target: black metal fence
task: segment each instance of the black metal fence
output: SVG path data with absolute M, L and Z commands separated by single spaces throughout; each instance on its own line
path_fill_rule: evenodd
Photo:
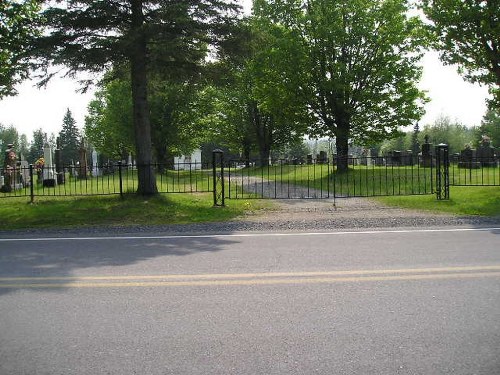
M 335 160 L 331 161 L 325 158 L 320 160 L 309 159 L 305 163 L 297 160 L 277 160 L 271 163 L 258 161 L 234 160 L 225 163 L 227 180 L 226 197 L 231 199 L 266 198 L 274 199 L 354 197 L 390 196 L 436 194 L 437 199 L 449 199 L 449 186 L 500 186 L 500 161 L 496 158 L 472 158 L 466 162 L 457 156 L 450 158 L 447 145 L 442 144 L 435 147 L 433 155 L 422 156 L 403 155 L 396 153 L 382 157 L 363 157 L 347 159 L 348 168 L 342 172 L 338 169 Z
M 32 202 L 36 196 L 51 196 L 55 197 L 76 196 L 123 195 L 136 192 L 138 187 L 138 166 L 133 164 L 115 163 L 83 167 L 68 165 L 58 171 L 53 167 L 36 168 L 32 166 L 18 166 L 5 172 L 0 181 L 0 198 L 19 197 L 29 197 Z M 213 185 L 212 166 L 207 163 L 193 162 L 189 163 L 177 163 L 169 166 L 157 164 L 153 165 L 154 176 L 159 193 L 201 193 L 213 191 Z
M 458 155 L 454 155 L 450 160 L 450 185 L 455 186 L 500 186 L 500 160 L 497 158 L 476 157 L 464 159 Z
M 279 160 L 269 165 L 262 166 L 261 162 L 234 160 L 226 163 L 226 173 L 228 181 L 227 198 L 233 199 L 244 198 L 267 198 L 274 199 L 313 198 L 317 199 L 339 197 L 366 197 L 377 196 L 430 194 L 435 193 L 435 164 L 423 165 L 423 161 L 416 157 L 405 160 L 381 157 L 364 157 L 360 158 L 347 158 L 348 169 L 344 171 L 339 171 L 335 163 L 328 160 L 310 160 L 306 163 L 302 163 L 292 160 Z
M 212 163 L 178 163 L 170 166 L 155 164 L 149 169 L 154 171 L 158 193 L 213 193 L 214 205 L 223 206 L 225 198 L 232 199 L 266 198 L 271 199 L 359 197 L 436 194 L 439 199 L 447 199 L 449 195 L 448 186 L 500 186 L 500 169 L 498 160 L 474 158 L 465 162 L 458 158 L 448 156 L 425 158 L 408 155 L 404 157 L 399 156 L 348 158 L 348 168 L 344 171 L 338 170 L 335 160 L 322 159 L 318 160 L 309 159 L 304 162 L 296 160 L 278 160 L 264 163 L 254 160 L 225 160 L 222 151 L 215 150 Z M 117 163 L 83 167 L 68 165 L 58 171 L 54 168 L 37 168 L 25 165 L 4 171 L 0 182 L 0 198 L 27 197 L 32 201 L 38 196 L 53 197 L 101 195 L 122 195 L 136 193 L 138 186 L 137 165 Z

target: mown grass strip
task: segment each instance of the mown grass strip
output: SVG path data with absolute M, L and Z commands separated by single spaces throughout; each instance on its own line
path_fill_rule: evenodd
M 462 187 L 450 186 L 450 199 L 446 200 L 438 201 L 435 195 L 378 197 L 375 199 L 387 205 L 411 209 L 424 210 L 434 212 L 443 212 L 461 215 L 484 216 L 500 216 L 500 187 L 496 186 L 472 186 Z
M 118 196 L 97 196 L 59 198 L 55 197 L 39 197 L 34 204 L 27 204 L 25 198 L 10 198 L 0 200 L 0 216 L 6 219 L 0 221 L 0 230 L 7 230 L 33 228 L 98 226 L 102 225 L 111 226 L 152 225 L 178 224 L 208 222 L 221 222 L 231 220 L 264 207 L 268 203 L 257 201 L 237 200 L 226 202 L 226 207 L 222 208 L 212 207 L 213 203 L 212 195 L 208 193 L 194 193 L 190 194 L 171 194 L 145 198 L 133 195 L 126 195 L 123 200 Z

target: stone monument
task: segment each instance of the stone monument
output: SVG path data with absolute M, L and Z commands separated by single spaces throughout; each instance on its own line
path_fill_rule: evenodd
M 100 170 L 98 166 L 98 154 L 96 150 L 94 148 L 91 155 L 92 157 L 92 176 L 95 177 L 99 176 L 100 174 Z
M 55 167 L 53 163 L 52 148 L 48 143 L 45 143 L 44 148 L 44 165 L 42 174 L 43 182 L 43 187 L 53 187 L 57 185 L 57 177 L 55 171 Z
M 60 148 L 60 138 L 58 137 L 56 141 L 56 148 L 54 158 L 55 156 L 55 166 L 57 177 L 57 184 L 63 184 L 65 183 L 65 179 L 64 168 L 62 160 L 62 152 Z
M 497 165 L 496 160 L 495 150 L 491 144 L 491 139 L 487 135 L 483 135 L 479 146 L 476 151 L 477 162 L 481 164 L 481 166 L 486 167 L 492 167 Z
M 424 140 L 425 138 L 424 144 L 422 144 L 422 150 L 421 154 L 420 167 L 432 167 L 433 165 L 433 161 L 432 154 L 431 149 L 432 151 L 432 146 L 429 142 L 429 136 L 425 134 Z
M 87 159 L 87 152 L 85 146 L 83 138 L 79 150 L 79 161 L 78 174 L 78 178 L 83 179 L 87 179 L 88 168 Z
M 14 149 L 13 144 L 8 144 L 5 152 L 4 159 L 3 175 L 4 179 L 3 183 L 0 189 L 1 192 L 10 192 L 14 189 L 16 184 L 17 166 L 17 156 Z

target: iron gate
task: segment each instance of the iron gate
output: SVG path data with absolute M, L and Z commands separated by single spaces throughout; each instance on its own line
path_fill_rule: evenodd
M 254 160 L 225 160 L 221 150 L 214 151 L 214 205 L 224 205 L 224 199 L 330 199 L 342 197 L 362 197 L 435 194 L 438 199 L 449 199 L 449 161 L 447 145 L 440 145 L 435 147 L 435 157 L 430 160 L 424 160 L 419 156 L 401 156 L 348 158 L 348 169 L 342 172 L 338 170 L 335 160 L 280 160 L 264 163 Z

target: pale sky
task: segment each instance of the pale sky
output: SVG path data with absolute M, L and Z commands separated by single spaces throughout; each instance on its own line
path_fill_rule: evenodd
M 79 87 L 77 82 L 69 79 L 54 79 L 44 90 L 33 87 L 34 83 L 29 81 L 25 82 L 18 87 L 19 96 L 0 99 L 0 123 L 7 126 L 12 125 L 22 134 L 26 134 L 30 140 L 34 130 L 41 128 L 48 133 L 57 133 L 61 130 L 62 122 L 65 112 L 69 108 L 79 128 L 83 128 L 88 103 L 93 97 L 93 90 L 85 94 L 75 93 Z M 432 123 L 441 116 L 447 116 L 467 126 L 479 125 L 486 110 L 485 100 L 488 95 L 487 88 L 465 82 L 458 74 L 454 66 L 445 66 L 439 61 L 437 52 L 428 52 L 423 59 L 424 72 L 420 88 L 427 91 L 432 101 L 425 106 L 426 114 L 420 122 L 421 126 Z M 242 0 L 245 10 L 249 12 L 251 0 Z

